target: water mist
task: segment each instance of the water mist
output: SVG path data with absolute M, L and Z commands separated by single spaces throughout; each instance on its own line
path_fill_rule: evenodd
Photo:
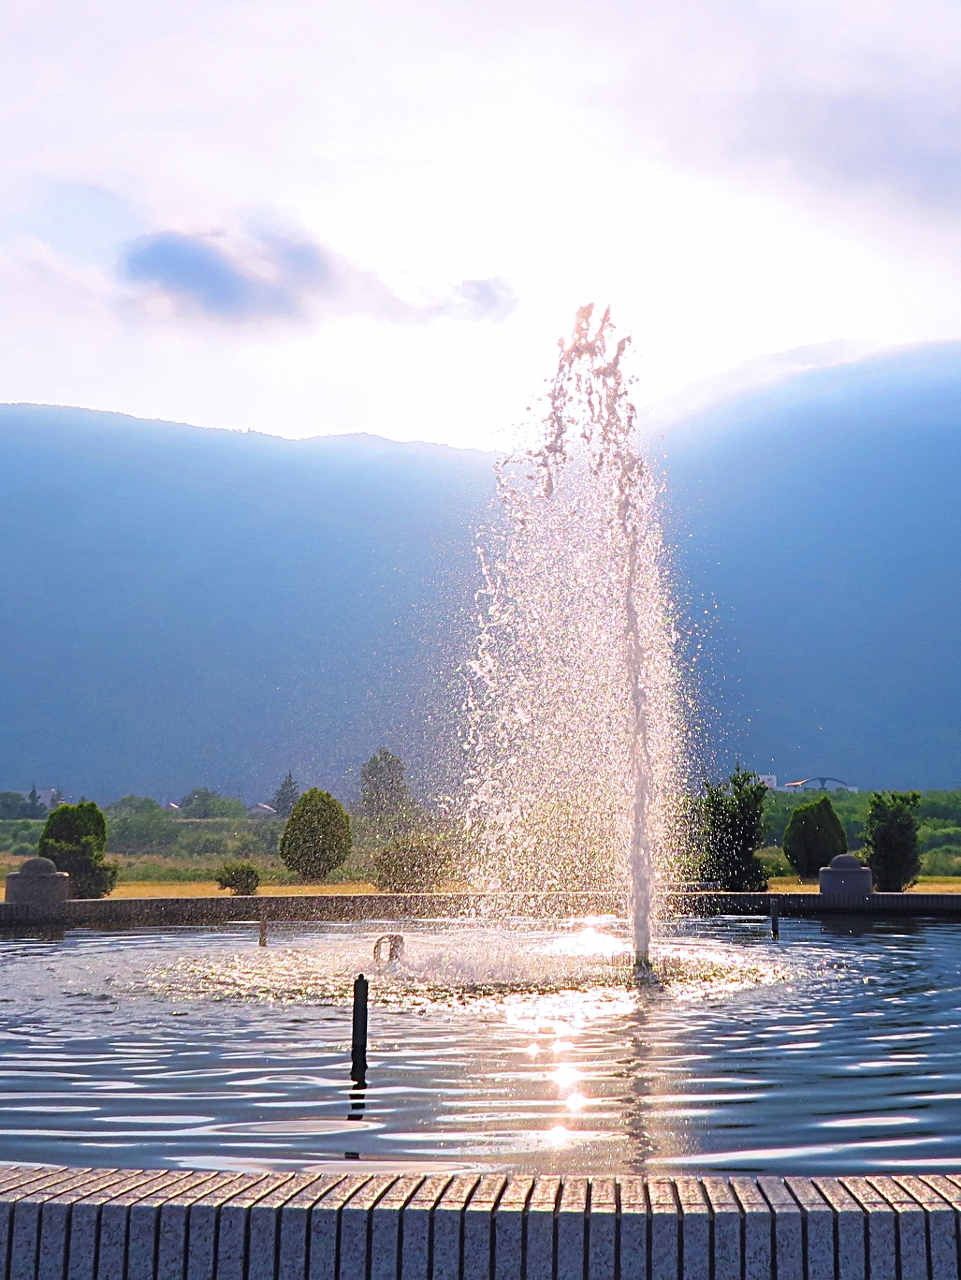
M 468 673 L 466 746 L 469 760 L 467 823 L 475 879 L 490 887 L 570 890 L 629 885 L 634 947 L 638 963 L 647 959 L 656 875 L 669 858 L 675 805 L 683 773 L 683 725 L 655 477 L 641 454 L 622 359 L 629 338 L 616 339 L 608 312 L 594 325 L 590 305 L 578 311 L 572 340 L 562 344 L 536 444 L 507 458 L 498 468 L 498 490 L 504 521 L 479 549 L 484 583 L 478 594 L 478 639 Z

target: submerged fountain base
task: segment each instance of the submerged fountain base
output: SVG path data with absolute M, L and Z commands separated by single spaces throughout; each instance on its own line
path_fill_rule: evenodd
M 354 1172 L 256 1174 L 35 1167 L 0 1169 L 0 1252 L 11 1280 L 175 1280 L 402 1280 L 687 1280 L 850 1280 L 897 1275 L 925 1280 L 958 1280 L 957 1224 L 961 1215 L 961 1176 L 817 1178 L 748 1178 L 532 1177 L 483 1174 L 391 1175 L 372 1165 Z

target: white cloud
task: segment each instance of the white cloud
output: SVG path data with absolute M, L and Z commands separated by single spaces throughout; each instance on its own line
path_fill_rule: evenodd
M 690 381 L 778 351 L 842 341 L 893 345 L 959 336 L 961 291 L 954 212 L 961 197 L 961 13 L 944 1 L 820 0 L 600 0 L 596 3 L 417 0 L 405 7 L 367 0 L 348 6 L 287 0 L 212 0 L 206 5 L 95 0 L 79 8 L 22 0 L 0 16 L 0 326 L 0 399 L 56 400 L 205 422 L 291 432 L 360 429 L 484 444 L 516 416 L 551 365 L 553 343 L 582 301 L 611 302 L 644 358 L 642 395 L 654 401 Z

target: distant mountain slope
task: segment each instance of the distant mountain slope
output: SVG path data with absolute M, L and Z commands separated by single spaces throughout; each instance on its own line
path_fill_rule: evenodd
M 1 406 L 0 411 L 0 784 L 16 787 L 53 779 L 72 792 L 111 796 L 133 789 L 168 796 L 202 784 L 261 798 L 290 767 L 301 781 L 350 790 L 352 769 L 385 741 L 415 759 L 425 748 L 420 727 L 437 675 L 455 646 L 474 566 L 470 525 L 481 519 L 492 490 L 491 458 L 483 453 L 351 436 L 300 441 L 134 420 L 120 415 L 33 406 Z
M 0 788 L 53 785 L 107 799 L 131 790 L 169 797 L 201 784 L 261 799 L 290 767 L 297 778 L 350 794 L 359 763 L 383 742 L 423 765 L 446 726 L 454 660 L 469 630 L 474 561 L 471 528 L 482 522 L 494 488 L 490 454 L 352 436 L 299 441 L 157 423 L 80 410 L 0 405 Z M 943 346 L 809 374 L 714 409 L 669 432 L 662 445 L 679 567 L 696 618 L 715 617 L 706 637 L 725 765 L 735 757 L 785 778 L 827 772 L 859 785 L 940 787 L 961 784 L 961 347 Z
M 809 374 L 706 412 L 666 437 L 664 450 L 683 570 L 699 608 L 700 593 L 712 594 L 719 607 L 710 641 L 721 719 L 728 727 L 726 753 L 787 778 L 827 773 L 864 786 L 961 786 L 961 345 L 947 344 Z

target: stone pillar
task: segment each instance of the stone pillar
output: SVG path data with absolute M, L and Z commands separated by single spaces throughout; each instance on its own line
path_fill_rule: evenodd
M 63 905 L 70 895 L 69 873 L 57 871 L 55 864 L 47 858 L 35 857 L 23 862 L 18 871 L 7 875 L 5 898 L 7 904 L 15 905 L 28 910 L 30 914 L 38 918 L 57 915 L 62 911 Z
M 871 870 L 860 862 L 852 853 L 838 855 L 832 859 L 829 867 L 821 868 L 819 874 L 819 888 L 821 894 L 841 895 L 846 896 L 871 894 L 873 890 Z

